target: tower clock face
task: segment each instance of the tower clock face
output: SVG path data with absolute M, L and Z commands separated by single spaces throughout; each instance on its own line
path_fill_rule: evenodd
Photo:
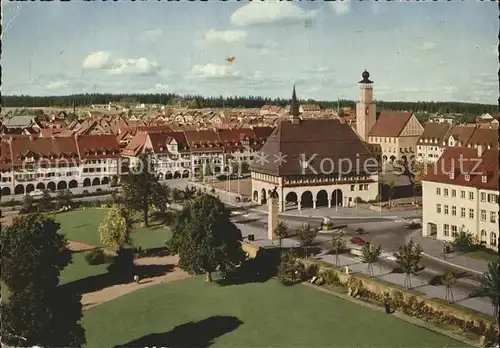
M 369 116 L 368 115 L 369 107 L 366 107 L 365 111 L 365 115 Z

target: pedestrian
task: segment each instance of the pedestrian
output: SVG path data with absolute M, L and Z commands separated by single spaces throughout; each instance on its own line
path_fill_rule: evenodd
M 133 277 L 135 283 L 139 284 L 139 276 L 138 275 L 134 275 L 134 279 Z

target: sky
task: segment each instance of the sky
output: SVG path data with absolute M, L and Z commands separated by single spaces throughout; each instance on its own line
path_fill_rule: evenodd
M 77 93 L 158 93 L 199 94 L 205 96 L 257 96 L 290 98 L 294 83 L 299 98 L 321 100 L 358 99 L 360 74 L 366 69 L 374 83 L 374 97 L 379 100 L 394 101 L 458 101 L 497 104 L 498 92 L 498 5 L 494 2 L 457 2 L 315 1 L 209 1 L 87 2 L 3 2 L 2 95 L 63 95 Z M 236 57 L 231 64 L 226 57 Z

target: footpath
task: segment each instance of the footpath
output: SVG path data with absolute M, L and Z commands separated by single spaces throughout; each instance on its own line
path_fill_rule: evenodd
M 483 260 L 474 259 L 458 253 L 446 254 L 446 261 L 443 257 L 443 242 L 432 238 L 423 237 L 419 231 L 415 231 L 410 237 L 414 242 L 421 245 L 424 251 L 423 255 L 427 257 L 446 264 L 480 275 L 488 271 L 488 262 Z

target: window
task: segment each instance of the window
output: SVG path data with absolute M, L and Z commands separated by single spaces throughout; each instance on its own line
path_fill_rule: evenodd
M 350 191 L 355 191 L 355 185 L 350 185 Z
M 469 209 L 469 217 L 470 219 L 474 219 L 474 209 Z
M 466 198 L 466 195 L 464 190 L 461 190 L 461 198 L 464 199 Z
M 465 179 L 466 181 L 470 181 L 470 175 L 469 174 L 465 174 Z
M 497 244 L 497 237 L 495 232 L 490 232 L 490 245 L 492 246 L 496 246 Z
M 444 205 L 444 214 L 447 215 L 449 214 L 449 209 L 448 205 Z
M 464 218 L 466 217 L 466 209 L 462 207 L 461 210 L 461 217 Z
M 452 206 L 452 216 L 456 216 L 456 206 Z
M 474 198 L 474 192 L 469 192 L 469 200 L 473 200 Z
M 452 233 L 452 237 L 455 237 L 457 234 L 457 227 L 456 225 L 452 225 L 451 228 Z
M 444 236 L 449 236 L 449 234 L 450 226 L 448 224 L 444 224 L 443 228 L 444 234 Z
M 438 186 L 436 189 L 436 195 L 441 195 L 441 190 Z
M 492 223 L 496 223 L 496 219 L 497 213 L 498 212 L 492 211 L 490 213 L 490 222 Z
M 453 189 L 451 195 L 452 198 L 456 197 L 456 191 L 457 190 Z
M 486 210 L 481 210 L 481 221 L 486 221 Z
M 485 202 L 486 200 L 486 193 L 482 192 L 480 195 L 480 198 L 481 202 Z
M 482 183 L 486 183 L 487 181 L 487 177 L 488 176 L 484 175 L 482 177 Z
M 441 213 L 441 204 L 437 204 L 436 207 L 436 211 L 437 213 Z
M 360 191 L 363 190 L 363 185 L 359 185 L 359 189 Z
M 364 190 L 368 190 L 368 184 L 365 184 L 364 186 Z
M 448 190 L 446 187 L 444 190 L 444 196 L 447 197 L 448 197 Z

